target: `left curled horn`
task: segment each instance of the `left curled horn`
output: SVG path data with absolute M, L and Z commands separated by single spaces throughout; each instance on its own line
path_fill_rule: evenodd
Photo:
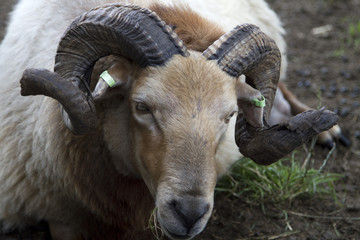
M 275 162 L 289 153 L 304 142 L 323 131 L 327 130 L 336 124 L 338 118 L 335 113 L 325 110 L 304 112 L 292 118 L 289 122 L 271 127 L 267 125 L 275 94 L 280 73 L 281 54 L 274 41 L 254 25 L 245 24 L 237 27 L 225 34 L 212 44 L 203 54 L 207 59 L 216 61 L 221 69 L 234 77 L 238 77 L 243 74 L 246 76 L 246 83 L 251 86 L 245 86 L 243 88 L 251 89 L 250 87 L 257 89 L 265 99 L 265 103 L 263 114 L 251 116 L 261 111 L 244 112 L 238 115 L 235 130 L 235 140 L 241 153 L 245 156 L 249 157 L 258 163 L 266 165 Z M 260 106 L 252 106 L 255 109 Z M 238 108 L 242 108 L 241 103 Z M 249 120 L 249 115 L 253 118 Z M 253 123 L 253 127 L 248 123 Z
M 87 12 L 75 19 L 65 32 L 59 44 L 55 60 L 54 72 L 43 69 L 26 69 L 21 80 L 21 95 L 46 95 L 58 100 L 62 107 L 62 114 L 64 123 L 74 134 L 82 135 L 96 128 L 97 116 L 91 93 L 89 89 L 92 70 L 95 63 L 99 58 L 109 55 L 120 55 L 134 61 L 141 67 L 162 65 L 175 54 L 188 55 L 186 48 L 171 28 L 164 23 L 155 13 L 147 9 L 127 4 L 113 4 L 99 7 Z

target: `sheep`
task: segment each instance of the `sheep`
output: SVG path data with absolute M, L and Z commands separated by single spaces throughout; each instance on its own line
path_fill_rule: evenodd
M 0 112 L 0 217 L 5 229 L 20 228 L 41 220 L 47 220 L 53 239 L 151 239 L 151 233 L 146 228 L 146 223 L 155 207 L 159 225 L 170 239 L 191 239 L 202 231 L 211 215 L 216 181 L 231 163 L 240 157 L 239 151 L 260 164 L 270 164 L 319 132 L 328 129 L 336 123 L 338 117 L 329 111 L 308 111 L 293 118 L 288 122 L 269 128 L 267 124 L 280 72 L 281 53 L 284 49 L 280 24 L 276 16 L 263 1 L 232 1 L 237 10 L 222 27 L 213 22 L 230 13 L 228 6 L 217 1 L 189 1 L 187 6 L 151 1 L 125 1 L 121 2 L 94 0 L 41 0 L 37 1 L 21 0 L 17 5 L 0 48 L 1 89 L 0 102 L 4 107 Z M 234 26 L 245 21 L 261 26 L 268 35 L 252 24 Z M 113 88 L 104 82 L 107 77 L 113 81 Z M 243 73 L 246 77 L 246 82 L 240 78 Z M 275 39 L 281 50 L 269 36 Z

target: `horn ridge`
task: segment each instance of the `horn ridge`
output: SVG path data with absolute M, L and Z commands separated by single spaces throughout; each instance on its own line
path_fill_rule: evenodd
M 212 44 L 208 49 L 203 52 L 203 55 L 209 60 L 217 60 L 219 66 L 230 75 L 234 77 L 238 77 L 260 62 L 271 49 L 268 42 L 264 42 L 261 35 L 264 35 L 257 26 L 250 24 L 242 24 L 244 25 L 239 25 L 229 32 L 225 34 Z M 275 50 L 277 48 L 274 42 Z
M 112 4 L 99 7 L 88 12 L 79 17 L 73 22 L 65 33 L 60 42 L 55 60 L 55 71 L 65 78 L 74 78 L 74 70 L 82 75 L 93 65 L 95 61 L 101 57 L 111 54 L 117 54 L 131 59 L 138 63 L 141 67 L 145 67 L 149 65 L 160 65 L 167 61 L 172 55 L 177 54 L 187 55 L 186 48 L 182 42 L 172 30 L 154 13 L 147 9 L 133 5 L 125 4 Z M 172 44 L 165 43 L 170 40 Z M 69 68 L 70 62 L 73 67 Z M 158 27 L 153 27 L 155 23 Z

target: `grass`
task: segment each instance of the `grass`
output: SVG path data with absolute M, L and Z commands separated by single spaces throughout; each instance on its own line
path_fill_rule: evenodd
M 151 231 L 153 235 L 156 240 L 160 240 L 163 239 L 164 234 L 162 229 L 161 228 L 158 224 L 157 216 L 156 214 L 157 208 L 156 206 L 153 210 L 151 215 L 149 219 L 148 226 L 148 227 Z
M 359 50 L 360 48 L 360 20 L 357 21 L 349 23 L 347 31 L 347 37 L 346 42 L 347 40 L 347 45 L 352 46 L 355 50 Z
M 311 147 L 308 155 L 304 161 L 300 161 L 296 157 L 296 151 L 288 158 L 283 159 L 272 165 L 268 166 L 264 166 L 258 165 L 248 158 L 244 158 L 238 161 L 232 166 L 230 174 L 223 177 L 218 183 L 216 189 L 217 193 L 226 193 L 243 199 L 249 202 L 261 204 L 265 202 L 273 202 L 278 203 L 295 199 L 296 197 L 305 195 L 312 196 L 316 194 L 323 194 L 330 195 L 336 199 L 336 193 L 334 187 L 334 182 L 342 178 L 342 175 L 338 174 L 325 172 L 324 168 L 333 150 L 328 155 L 319 169 L 310 168 L 309 160 L 311 160 L 312 150 Z M 315 144 L 315 140 L 313 140 L 312 149 Z
M 334 51 L 334 55 L 337 56 L 343 56 L 346 52 L 347 51 L 360 51 L 360 19 L 358 20 L 353 20 L 355 19 L 350 20 L 346 18 L 343 21 L 346 26 L 345 29 L 346 29 L 344 33 L 342 38 L 340 40 L 340 44 L 339 48 Z

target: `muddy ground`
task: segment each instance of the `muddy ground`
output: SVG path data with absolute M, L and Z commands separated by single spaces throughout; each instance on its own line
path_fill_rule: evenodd
M 330 198 L 319 197 L 315 198 L 301 198 L 293 201 L 280 204 L 265 204 L 265 214 L 260 206 L 252 205 L 241 199 L 218 194 L 216 200 L 213 216 L 204 232 L 197 238 L 206 240 L 251 239 L 360 239 L 360 147 L 360 32 L 360 0 L 268 0 L 269 4 L 279 15 L 287 32 L 288 54 L 289 63 L 287 85 L 299 98 L 312 107 L 316 107 L 319 101 L 317 94 L 320 89 L 323 105 L 339 114 L 341 127 L 345 133 L 352 141 L 352 145 L 347 148 L 338 144 L 335 152 L 329 161 L 326 170 L 331 172 L 342 173 L 344 177 L 342 181 L 336 184 L 337 195 L 339 203 Z M 21 237 L 18 233 L 0 235 L 0 240 L 21 239 L 48 239 L 46 223 L 24 232 Z M 2 38 L 8 12 L 15 0 L 0 0 L 0 39 Z M 327 155 L 327 150 L 317 146 L 314 155 L 314 167 L 319 166 Z M 359 24 L 359 29 L 352 29 L 351 24 Z M 301 147 L 299 159 L 305 156 Z

